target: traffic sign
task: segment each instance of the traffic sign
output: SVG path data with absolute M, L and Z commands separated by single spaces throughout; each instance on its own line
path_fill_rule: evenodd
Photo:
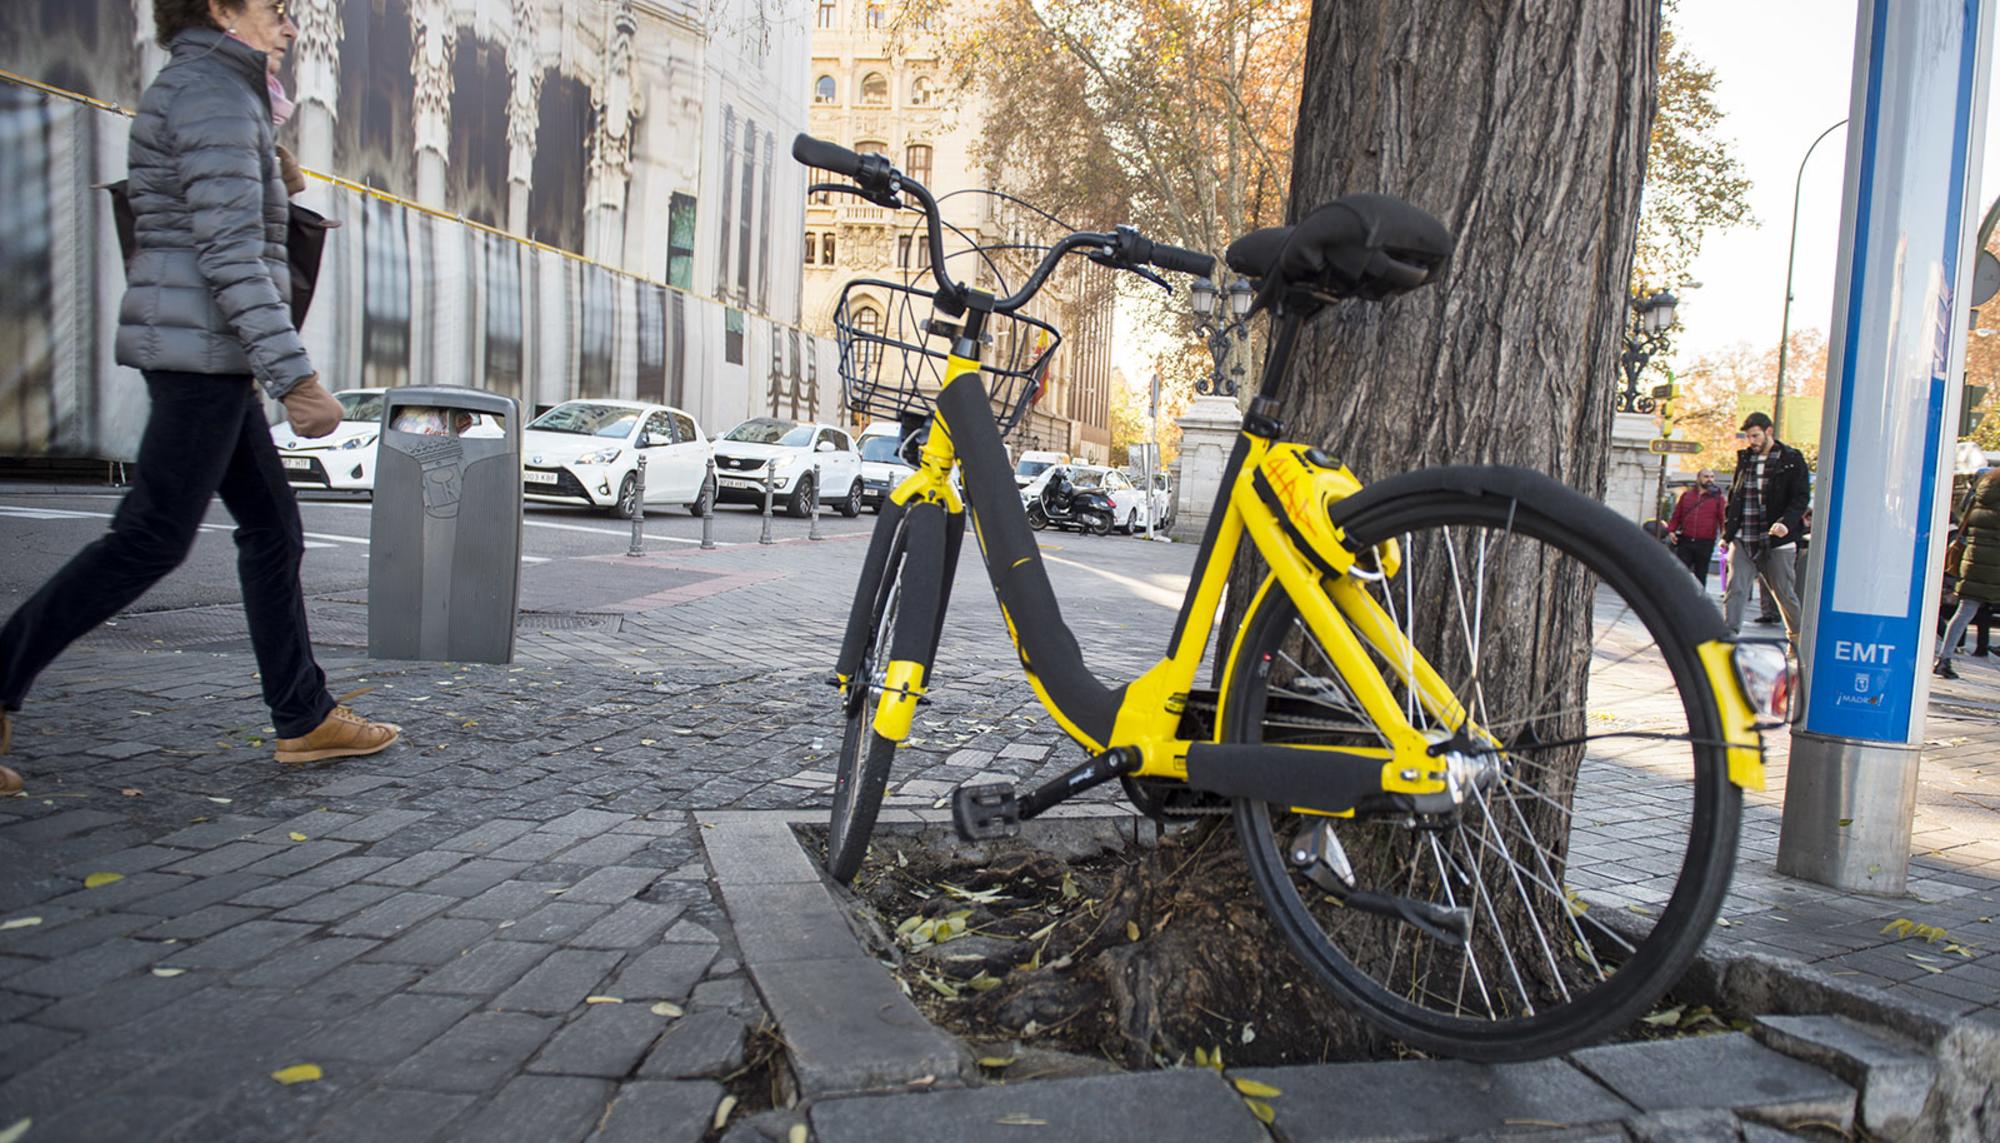
M 1676 387 L 1671 381 L 1653 387 L 1650 393 L 1651 397 L 1657 399 L 1670 399 L 1676 395 Z
M 1654 439 L 1649 444 L 1650 451 L 1656 454 L 1694 454 L 1702 452 L 1704 447 L 1700 441 L 1682 440 Z

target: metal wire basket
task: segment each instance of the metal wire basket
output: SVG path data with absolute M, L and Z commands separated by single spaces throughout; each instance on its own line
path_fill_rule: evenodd
M 941 388 L 948 356 L 943 338 L 928 333 L 934 292 L 913 285 L 878 279 L 855 279 L 844 287 L 834 317 L 847 404 L 853 413 L 890 421 L 911 413 L 928 414 Z M 981 370 L 1002 436 L 1012 431 L 1041 396 L 1048 367 L 1061 340 L 1060 332 L 1047 323 L 1026 315 L 994 313 L 989 320 Z

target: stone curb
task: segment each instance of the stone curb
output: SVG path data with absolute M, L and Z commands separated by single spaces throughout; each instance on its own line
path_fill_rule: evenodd
M 1861 1129 L 1883 1139 L 1972 1139 L 2000 1115 L 2000 1022 L 1973 1016 L 1955 1022 L 1877 990 L 1768 955 L 1703 953 L 1679 991 L 1690 1000 L 1763 1015 L 1750 1033 L 1609 1045 L 1529 1064 L 1488 1066 L 1449 1061 L 1315 1065 L 1245 1072 L 1288 1093 L 1271 1102 L 1285 1140 L 1375 1137 L 1442 1139 L 1482 1133 L 1583 1137 L 1667 1138 L 1697 1126 L 1752 1136 L 1789 1127 Z M 701 811 L 699 831 L 750 972 L 784 1038 L 815 1129 L 825 1139 L 892 1137 L 900 1122 L 954 1123 L 939 1139 L 1015 1138 L 1023 1124 L 1008 1116 L 1086 1127 L 1093 1139 L 1154 1142 L 1159 1127 L 1100 1125 L 1076 1102 L 1102 1103 L 1097 1086 L 1159 1082 L 1160 1073 L 981 1087 L 966 1046 L 926 1021 L 865 948 L 791 826 L 823 821 L 823 811 Z M 944 810 L 886 809 L 881 825 L 941 826 L 950 818 Z M 1051 818 L 1136 820 L 1123 806 L 1079 805 Z
M 1705 950 L 1680 986 L 1682 996 L 1719 1008 L 1760 1014 L 1753 1033 L 1768 1046 L 1831 1071 L 1858 1088 L 1858 1125 L 1877 1137 L 1904 1140 L 1992 1139 L 2000 1120 L 2000 1019 L 1979 1012 L 1954 1019 L 1870 985 L 1849 982 L 1818 968 L 1759 953 L 1712 953 Z

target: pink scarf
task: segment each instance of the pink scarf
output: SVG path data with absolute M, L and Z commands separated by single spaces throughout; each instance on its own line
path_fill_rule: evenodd
M 288 96 L 281 81 L 275 71 L 267 70 L 266 75 L 269 98 L 272 109 L 274 126 L 283 126 L 295 111 L 295 104 Z M 233 31 L 226 34 L 249 47 L 248 41 Z

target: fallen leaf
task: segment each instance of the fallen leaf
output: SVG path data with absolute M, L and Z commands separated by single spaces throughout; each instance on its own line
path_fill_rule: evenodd
M 625 1003 L 623 999 L 619 997 L 604 995 L 592 995 L 585 998 L 585 1004 L 620 1004 Z
M 151 974 L 157 977 L 164 978 L 172 978 L 185 974 L 187 970 L 180 968 L 159 967 L 151 970 Z
M 1256 1035 L 1253 1026 L 1246 1024 L 1243 1029 L 1240 1038 L 1240 1042 L 1247 1045 L 1254 1041 Z
M 1280 1088 L 1264 1083 L 1244 1078 L 1238 1078 L 1233 1081 L 1235 1087 L 1242 1095 L 1261 1098 L 1274 1098 L 1283 1094 Z
M 1136 922 L 1128 921 L 1125 930 L 1128 940 L 1136 943 L 1140 938 L 1140 929 Z
M 1000 1117 L 994 1121 L 997 1125 L 1016 1126 L 1043 1126 L 1048 1125 L 1047 1119 L 1034 1118 L 1023 1112 L 1016 1112 Z
M 99 872 L 88 875 L 84 880 L 84 884 L 87 889 L 93 889 L 116 883 L 125 879 L 123 874 L 112 872 Z
M 4 921 L 0 921 L 0 932 L 39 925 L 43 923 L 43 918 L 39 916 L 25 916 Z
M 307 1063 L 291 1066 L 271 1073 L 272 1078 L 282 1085 L 289 1086 L 305 1082 L 315 1082 L 323 1079 L 324 1074 L 320 1065 Z
M 1017 1061 L 1018 1057 L 1011 1056 L 1005 1057 L 990 1056 L 979 1058 L 977 1062 L 980 1066 L 989 1068 L 1000 1069 L 1005 1068 Z
M 1677 1006 L 1659 1011 L 1642 1018 L 1641 1023 L 1656 1027 L 1673 1027 L 1679 1024 L 1684 1011 L 1682 1007 Z
M 292 831 L 287 836 L 294 842 L 304 842 L 309 839 L 304 833 L 297 831 Z
M 1246 1098 L 1244 1102 L 1246 1106 L 1259 1121 L 1268 1126 L 1274 1123 L 1275 1117 L 1275 1109 L 1269 1104 L 1260 1100 Z
M 20 1120 L 7 1127 L 0 1130 L 0 1143 L 16 1143 L 25 1137 L 27 1132 L 33 1123 L 33 1119 L 29 1117 Z
M 217 804 L 227 805 L 233 803 L 233 798 L 210 796 L 206 799 Z
M 679 1018 L 685 1011 L 678 1005 L 668 1001 L 662 1001 L 652 1005 L 650 1011 L 655 1015 L 668 1018 Z
M 805 1123 L 792 1123 L 787 1135 L 788 1143 L 808 1143 L 809 1131 Z
M 127 797 L 142 797 L 143 791 L 137 788 L 126 787 L 121 789 L 121 795 Z
M 738 1102 L 738 1098 L 734 1095 L 726 1095 L 717 1107 L 712 1122 L 713 1129 L 719 1131 L 727 1125 L 730 1116 Z

